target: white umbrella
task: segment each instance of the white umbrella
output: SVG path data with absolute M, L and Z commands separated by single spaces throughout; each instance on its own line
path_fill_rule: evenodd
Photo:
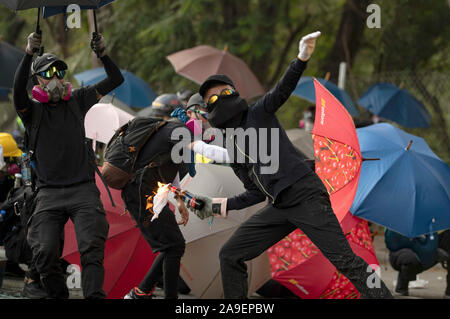
M 87 113 L 85 119 L 85 125 L 86 137 L 92 139 L 94 142 L 94 147 L 96 141 L 107 144 L 118 128 L 134 118 L 134 116 L 109 103 L 106 104 L 100 103 L 93 106 Z

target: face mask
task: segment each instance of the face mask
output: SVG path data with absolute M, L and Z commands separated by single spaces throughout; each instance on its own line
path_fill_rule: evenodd
M 248 110 L 248 106 L 247 102 L 238 95 L 231 95 L 229 96 L 220 96 L 213 106 L 213 110 L 209 113 L 208 117 L 208 121 L 211 125 L 211 126 L 223 129 L 230 128 L 235 128 L 239 127 L 242 121 L 244 112 Z
M 186 125 L 195 137 L 200 136 L 201 138 L 202 134 L 202 124 L 201 120 L 200 120 L 191 119 L 186 122 Z
M 32 94 L 33 98 L 42 103 L 47 103 L 52 102 L 56 103 L 62 99 L 66 101 L 70 98 L 72 90 L 72 86 L 70 82 L 67 82 L 63 85 L 58 79 L 53 79 L 45 86 L 37 85 L 33 87 Z

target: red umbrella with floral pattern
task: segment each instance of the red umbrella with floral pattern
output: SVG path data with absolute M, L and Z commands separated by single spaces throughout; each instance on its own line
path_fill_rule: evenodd
M 313 132 L 315 163 L 315 170 L 317 174 L 321 179 L 328 191 L 333 209 L 339 221 L 341 221 L 349 210 L 356 194 L 360 173 L 362 158 L 355 126 L 352 117 L 341 103 L 318 81 L 314 79 L 316 95 L 316 111 Z
M 324 184 L 329 194 L 333 210 L 337 217 L 353 251 L 370 265 L 378 264 L 370 236 L 367 222 L 355 217 L 348 213 L 356 194 L 359 178 L 362 158 L 355 126 L 352 117 L 341 103 L 318 81 L 314 79 L 316 102 L 316 111 L 313 132 L 315 167 L 316 172 Z M 272 277 L 287 287 L 302 298 L 358 298 L 359 294 L 345 276 L 339 273 L 335 268 L 301 230 L 296 230 L 278 243 L 269 249 L 269 256 L 272 268 Z
M 272 278 L 285 286 L 302 299 L 356 299 L 360 297 L 359 293 L 350 281 L 335 268 L 301 230 L 297 229 L 268 250 L 269 259 L 271 263 Z M 347 213 L 341 224 L 347 239 L 353 251 L 370 265 L 379 265 L 371 239 L 367 221 L 358 218 L 349 213 Z

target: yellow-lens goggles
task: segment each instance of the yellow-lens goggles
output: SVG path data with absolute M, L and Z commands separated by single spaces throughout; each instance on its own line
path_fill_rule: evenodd
M 228 96 L 234 94 L 236 91 L 232 89 L 228 88 L 227 88 L 225 89 L 224 89 L 220 92 L 220 96 Z M 208 99 L 208 104 L 212 105 L 213 104 L 218 100 L 219 96 L 219 95 L 215 94 Z

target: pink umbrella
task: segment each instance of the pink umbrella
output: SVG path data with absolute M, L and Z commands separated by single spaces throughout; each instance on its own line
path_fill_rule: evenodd
M 95 142 L 98 141 L 107 144 L 118 128 L 134 118 L 134 116 L 109 103 L 107 104 L 100 103 L 93 106 L 86 115 L 85 120 L 85 126 L 86 136 Z
M 242 97 L 248 99 L 265 94 L 264 89 L 256 77 L 244 61 L 228 52 L 226 48 L 223 50 L 219 50 L 213 47 L 206 45 L 201 45 L 192 48 L 177 52 L 167 57 L 175 69 L 176 72 L 199 84 L 203 83 L 209 75 L 218 74 L 224 74 L 230 77 Z

